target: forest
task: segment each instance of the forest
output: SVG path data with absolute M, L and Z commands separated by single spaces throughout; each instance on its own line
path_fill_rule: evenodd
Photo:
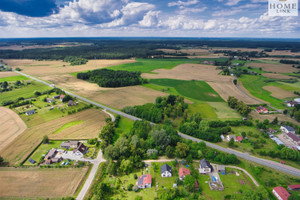
M 108 69 L 97 69 L 99 70 L 95 70 L 76 74 L 78 79 L 86 80 L 93 83 L 97 83 L 100 87 L 108 87 L 112 88 L 117 87 L 124 87 L 128 86 L 139 85 L 147 82 L 146 81 L 146 80 L 141 78 L 141 73 L 139 72 L 131 72 L 120 70 L 116 71 Z
M 62 61 L 67 62 L 69 62 L 71 66 L 78 65 L 82 65 L 87 63 L 89 61 L 86 59 L 81 57 L 69 56 L 67 57 Z

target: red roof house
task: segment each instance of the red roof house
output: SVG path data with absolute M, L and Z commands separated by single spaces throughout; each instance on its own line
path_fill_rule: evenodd
M 290 190 L 300 190 L 300 184 L 296 185 L 289 185 L 288 188 Z
M 239 143 L 240 142 L 244 139 L 240 136 L 237 136 L 236 139 Z
M 180 180 L 183 180 L 186 175 L 190 175 L 190 170 L 182 167 L 179 169 L 179 176 Z
M 276 197 L 278 200 L 288 200 L 288 198 L 290 195 L 286 189 L 282 187 L 278 186 L 279 187 L 274 187 L 272 192 Z
M 151 188 L 152 180 L 152 178 L 151 174 L 145 174 L 143 175 L 138 177 L 138 180 L 136 184 L 138 187 L 143 189 L 146 188 Z

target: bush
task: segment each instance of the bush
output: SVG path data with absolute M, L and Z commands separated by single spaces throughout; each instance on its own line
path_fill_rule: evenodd
M 136 185 L 135 186 L 134 185 L 132 189 L 134 192 L 138 192 L 139 190 L 138 186 Z
M 134 185 L 133 184 L 129 184 L 127 187 L 127 189 L 128 191 L 132 191 Z

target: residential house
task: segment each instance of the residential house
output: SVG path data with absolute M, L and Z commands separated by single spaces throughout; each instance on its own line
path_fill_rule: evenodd
M 73 100 L 70 100 L 68 103 L 68 107 L 73 106 L 77 105 L 76 104 Z
M 200 174 L 205 174 L 209 173 L 213 171 L 213 167 L 211 165 L 206 159 L 202 159 L 200 162 L 200 166 L 199 171 Z
M 237 136 L 236 139 L 236 141 L 240 142 L 244 139 L 240 136 Z
M 166 164 L 162 166 L 161 169 L 161 177 L 171 177 L 172 175 L 172 170 L 170 166 Z
M 68 149 L 77 148 L 79 146 L 80 142 L 78 141 L 66 141 L 68 142 L 64 142 L 59 146 L 62 148 Z
M 152 178 L 151 174 L 145 174 L 143 175 L 138 177 L 138 180 L 136 184 L 139 188 L 143 189 L 147 188 L 151 188 L 152 182 Z
M 46 98 L 46 102 L 50 103 L 54 103 L 55 101 L 55 100 L 50 98 Z
M 30 157 L 29 161 L 31 164 L 35 164 L 37 162 L 31 158 Z
M 183 167 L 182 166 L 179 170 L 179 176 L 180 180 L 182 180 L 186 177 L 184 176 L 190 175 L 190 170 Z
M 261 106 L 260 106 L 256 108 L 256 111 L 259 113 L 268 113 L 268 111 L 265 107 Z
M 223 165 L 218 165 L 217 168 L 219 173 L 221 173 L 223 175 L 227 174 L 226 173 L 225 166 Z
M 63 101 L 63 98 L 66 96 L 62 94 L 59 96 L 60 101 Z
M 281 126 L 280 129 L 282 132 L 286 133 L 290 132 L 295 134 L 295 129 L 293 127 L 287 126 Z
M 296 134 L 289 132 L 288 134 L 287 132 L 284 136 L 285 138 L 292 142 L 296 145 L 300 145 L 300 139 Z
M 272 192 L 278 200 L 288 200 L 288 198 L 290 195 L 286 189 L 282 187 L 278 186 L 279 187 L 274 187 Z
M 61 157 L 57 158 L 52 158 L 51 161 L 53 163 L 58 163 L 62 161 L 64 159 Z
M 47 160 L 54 158 L 57 152 L 57 150 L 53 148 L 47 153 L 47 154 L 44 159 Z
M 54 97 L 53 95 L 53 99 L 60 99 L 60 95 L 55 95 Z
M 29 116 L 35 114 L 37 112 L 34 110 L 29 110 L 31 111 L 27 111 L 25 112 L 27 116 Z
M 294 101 L 300 103 L 300 98 L 296 98 L 295 100 L 294 98 Z
M 296 190 L 300 190 L 300 184 L 296 184 L 298 185 L 288 185 L 288 189 L 291 190 L 295 191 Z
M 78 156 L 84 156 L 82 155 L 86 154 L 88 148 L 82 143 L 81 142 L 77 148 L 73 150 L 73 153 Z
M 294 101 L 288 101 L 287 106 L 290 107 L 296 107 L 294 106 L 298 104 L 298 102 Z
M 228 140 L 226 141 L 231 141 L 229 140 L 234 139 L 235 142 L 236 140 L 236 136 L 234 135 L 227 135 L 226 139 Z

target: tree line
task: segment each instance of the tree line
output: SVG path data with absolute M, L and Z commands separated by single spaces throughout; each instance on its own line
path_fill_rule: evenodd
M 73 56 L 68 56 L 66 57 L 65 57 L 63 61 L 65 62 L 69 62 L 70 64 L 70 65 L 74 66 L 75 65 L 82 65 L 87 63 L 89 61 L 85 58 Z
M 76 74 L 78 79 L 86 80 L 93 83 L 97 83 L 99 86 L 104 87 L 123 87 L 142 84 L 146 82 L 146 80 L 141 78 L 141 73 L 139 72 L 132 72 L 120 70 L 116 71 L 108 69 L 97 69 L 99 70 L 95 70 Z
M 232 96 L 229 96 L 227 102 L 229 107 L 237 110 L 241 115 L 246 117 L 251 112 L 251 108 L 248 105 L 241 101 L 238 101 L 238 99 Z

